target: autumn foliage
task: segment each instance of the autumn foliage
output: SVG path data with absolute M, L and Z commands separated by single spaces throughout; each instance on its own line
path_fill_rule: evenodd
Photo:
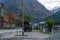
M 8 15 L 7 20 L 8 18 L 8 23 L 15 23 L 15 14 L 12 14 L 12 13 Z

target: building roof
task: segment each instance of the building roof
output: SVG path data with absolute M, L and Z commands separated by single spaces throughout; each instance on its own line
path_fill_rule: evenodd
M 45 24 L 45 21 L 41 21 L 43 22 L 39 22 L 39 24 Z

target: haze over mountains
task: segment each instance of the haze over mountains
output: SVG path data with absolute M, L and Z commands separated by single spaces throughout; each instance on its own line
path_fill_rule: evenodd
M 51 10 L 54 14 L 55 13 L 58 12 L 60 9 L 60 7 L 56 7 Z
M 45 20 L 52 19 L 56 21 L 54 22 L 60 22 L 60 7 L 56 7 L 52 10 L 51 10 L 54 14 L 46 18 Z
M 33 22 L 38 22 L 51 15 L 53 14 L 48 10 L 40 3 L 36 0 L 23 0 L 23 5 L 24 13 L 25 13 L 29 14 Z M 22 13 L 22 0 L 0 0 L 0 2 L 4 4 L 4 9 L 10 12 L 12 12 L 16 14 L 18 14 Z M 7 13 L 6 12 L 6 14 L 7 14 Z

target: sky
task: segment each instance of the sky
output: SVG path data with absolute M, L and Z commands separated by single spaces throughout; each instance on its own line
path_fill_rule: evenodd
M 60 0 L 38 0 L 40 3 L 44 5 L 47 9 L 51 10 L 56 7 L 60 7 Z

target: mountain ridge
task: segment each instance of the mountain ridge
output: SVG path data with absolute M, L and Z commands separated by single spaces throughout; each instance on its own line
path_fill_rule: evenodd
M 30 16 L 34 22 L 36 22 L 40 21 L 48 16 L 50 16 L 52 13 L 48 10 L 40 3 L 36 0 L 23 0 L 23 5 L 24 9 L 23 7 L 24 11 L 25 12 L 30 15 Z M 22 0 L 0 0 L 7 8 L 7 10 L 16 14 L 18 13 L 18 14 L 22 13 Z
M 60 7 L 56 8 L 54 11 L 54 8 L 52 12 L 54 13 L 54 14 L 50 16 L 45 19 L 46 20 L 52 19 L 56 21 L 55 22 L 59 23 L 60 21 Z

